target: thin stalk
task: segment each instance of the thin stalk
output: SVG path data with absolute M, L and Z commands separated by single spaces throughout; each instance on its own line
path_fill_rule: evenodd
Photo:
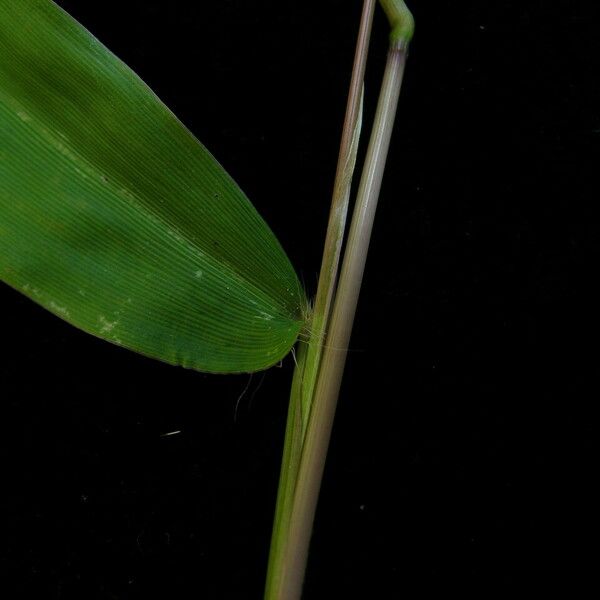
M 314 517 L 348 345 L 357 304 L 376 207 L 403 75 L 407 48 L 413 29 L 412 16 L 402 0 L 380 0 L 391 24 L 391 41 L 382 88 L 338 286 L 336 291 L 337 272 L 360 127 L 364 73 L 375 0 L 365 0 L 341 145 L 325 248 L 308 343 L 300 347 L 292 388 L 287 424 L 283 458 L 265 593 L 266 600 L 299 600 L 301 592 Z
M 271 600 L 285 598 L 281 591 L 282 574 L 286 571 L 285 560 L 290 553 L 289 538 L 289 526 L 304 436 L 307 426 L 311 400 L 321 353 L 322 342 L 329 315 L 334 288 L 337 281 L 337 274 L 347 212 L 361 121 L 362 94 L 367 55 L 376 0 L 364 0 L 344 123 L 332 199 L 332 203 L 317 291 L 310 327 L 310 338 L 307 344 L 301 344 L 298 351 L 289 404 L 281 471 L 269 559 L 265 595 L 265 599 Z
M 403 77 L 407 47 L 412 27 L 405 36 L 405 24 L 396 20 L 392 25 L 391 43 L 374 124 L 358 194 L 341 273 L 335 297 L 329 330 L 319 369 L 299 465 L 287 540 L 288 550 L 280 577 L 278 599 L 298 600 L 301 595 L 310 541 L 318 497 L 346 356 L 365 266 L 368 248 Z

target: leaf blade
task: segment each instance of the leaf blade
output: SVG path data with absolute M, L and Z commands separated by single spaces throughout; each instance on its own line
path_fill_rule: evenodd
M 29 0 L 18 3 L 0 3 L 0 244 L 0 273 L 5 281 L 61 317 L 94 335 L 167 362 L 213 372 L 253 371 L 270 366 L 286 355 L 302 327 L 302 290 L 283 249 L 242 192 L 209 153 L 128 67 L 53 3 Z

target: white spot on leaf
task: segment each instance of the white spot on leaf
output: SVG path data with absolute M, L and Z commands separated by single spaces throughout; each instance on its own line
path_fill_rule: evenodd
M 269 321 L 273 319 L 273 316 L 263 311 L 260 311 L 260 316 L 255 317 L 261 320 Z
M 99 315 L 99 319 L 101 326 L 100 333 L 111 333 L 119 321 L 110 321 L 103 315 Z
M 70 315 L 68 310 L 66 307 L 58 305 L 55 301 L 50 301 L 49 306 L 52 311 L 61 315 L 65 317 L 69 317 Z
M 40 296 L 40 292 L 38 288 L 34 287 L 29 284 L 26 284 L 22 286 L 22 288 L 23 292 L 31 296 L 32 295 L 38 297 Z

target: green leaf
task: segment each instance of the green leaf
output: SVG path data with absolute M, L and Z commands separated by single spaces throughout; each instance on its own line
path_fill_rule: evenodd
M 135 74 L 56 4 L 46 0 L 0 0 L 0 278 L 56 315 L 94 335 L 163 361 L 210 372 L 239 372 L 260 370 L 278 362 L 290 349 L 303 325 L 302 310 L 305 300 L 295 272 L 278 241 L 239 188 L 217 162 Z

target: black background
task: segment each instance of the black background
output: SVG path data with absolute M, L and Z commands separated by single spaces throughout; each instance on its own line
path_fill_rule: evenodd
M 417 23 L 326 471 L 306 582 L 306 598 L 416 598 L 438 593 L 548 592 L 564 585 L 571 594 L 595 581 L 597 446 L 597 314 L 598 189 L 596 169 L 600 131 L 599 45 L 593 3 L 539 0 L 488 2 L 412 2 Z M 166 598 L 259 598 L 262 594 L 293 361 L 255 376 L 208 376 L 160 364 L 82 334 L 3 285 L 0 296 L 3 322 L 1 376 L 2 543 L 5 597 L 128 599 L 158 594 Z M 314 292 L 360 11 L 360 1 L 278 2 L 92 1 L 63 0 L 59 2 L 139 74 L 230 171 L 278 236 L 308 288 Z M 369 131 L 387 47 L 387 23 L 378 8 L 366 84 L 365 133 Z

